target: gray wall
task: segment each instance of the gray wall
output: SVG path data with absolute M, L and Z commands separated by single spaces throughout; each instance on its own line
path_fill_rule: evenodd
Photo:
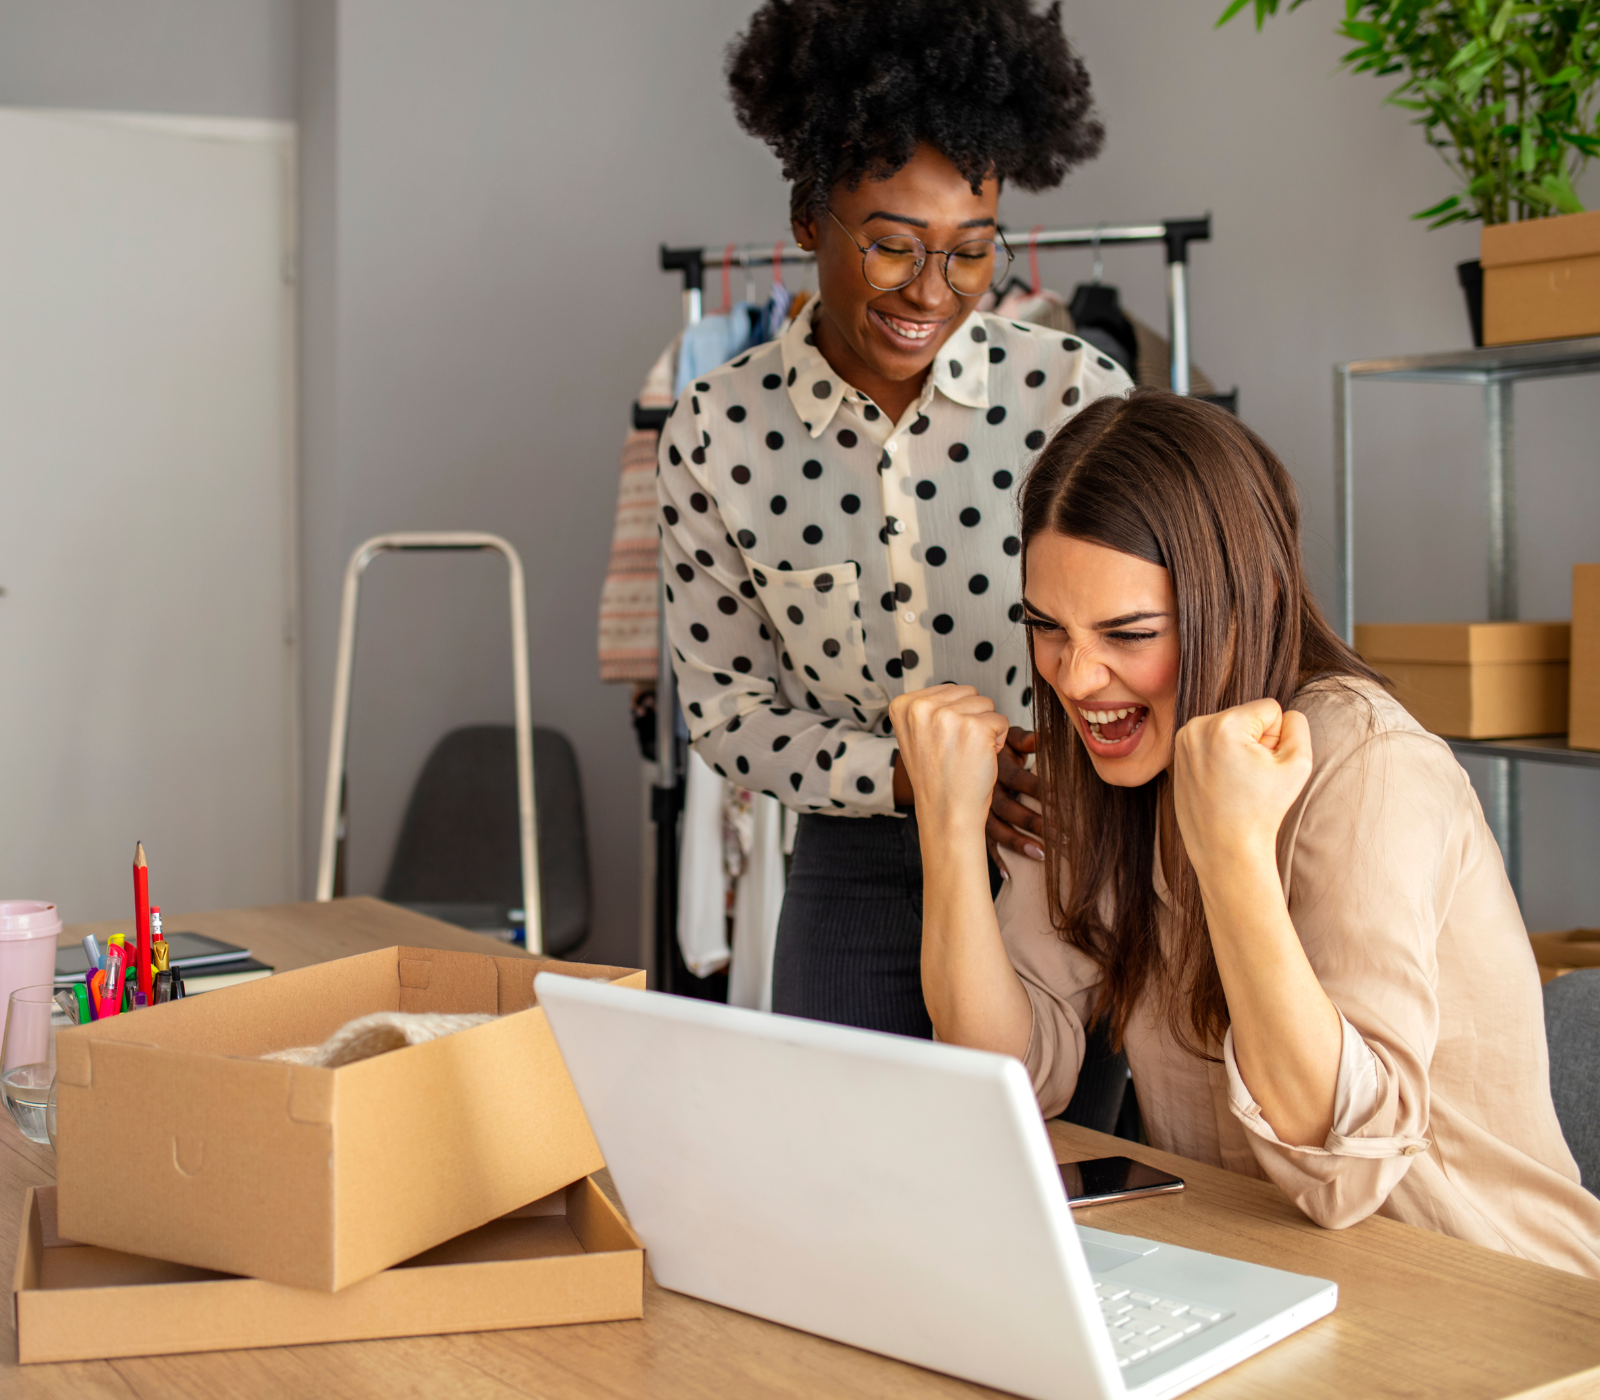
M 535 721 L 563 730 L 577 746 L 586 793 L 597 917 L 588 956 L 635 964 L 638 951 L 639 768 L 623 689 L 596 681 L 596 604 L 608 554 L 621 437 L 644 370 L 677 328 L 678 295 L 653 265 L 656 242 L 731 231 L 775 236 L 783 194 L 766 155 L 730 130 L 716 75 L 718 46 L 742 13 L 738 5 L 419 3 L 414 0 L 342 0 L 318 43 L 302 32 L 302 96 L 323 114 L 303 129 L 308 151 L 332 148 L 335 248 L 321 250 L 310 219 L 329 191 L 307 196 L 306 262 L 335 268 L 331 404 L 322 384 L 323 409 L 306 423 L 304 551 L 307 843 L 315 843 L 324 766 L 339 572 L 350 550 L 370 533 L 405 528 L 491 529 L 509 537 L 527 564 Z M 503 569 L 494 558 L 387 558 L 372 565 L 364 607 L 350 748 L 350 890 L 378 889 L 408 790 L 429 748 L 449 726 L 511 717 Z M 307 48 L 337 49 L 318 80 Z
M 594 609 L 607 555 L 620 440 L 642 373 L 679 324 L 675 282 L 654 269 L 656 243 L 769 239 L 784 233 L 785 193 L 770 155 L 738 131 L 721 92 L 721 50 L 755 0 L 593 0 L 578 6 L 539 0 L 137 0 L 0 0 L 0 102 L 300 118 L 302 161 L 302 509 L 307 880 L 314 870 L 340 572 L 350 549 L 371 532 L 403 528 L 485 528 L 508 535 L 528 563 L 536 719 L 566 731 L 580 750 L 596 876 L 595 958 L 636 959 L 638 776 L 623 690 L 595 682 Z M 1010 225 L 1214 213 L 1216 241 L 1193 252 L 1195 354 L 1215 380 L 1240 386 L 1244 415 L 1281 451 L 1304 491 L 1307 559 L 1325 598 L 1332 582 L 1330 365 L 1349 357 L 1460 346 L 1467 338 L 1453 263 L 1476 252 L 1475 227 L 1429 233 L 1407 217 L 1452 187 L 1404 113 L 1381 104 L 1385 83 L 1340 73 L 1330 7 L 1308 7 L 1255 33 L 1246 22 L 1212 32 L 1220 0 L 1075 0 L 1066 24 L 1091 66 L 1110 135 L 1105 155 L 1057 192 L 1004 198 Z M 386 559 L 370 570 L 351 751 L 351 890 L 377 889 L 408 789 L 430 744 L 452 724 L 510 718 L 503 576 L 490 560 Z M 1461 388 L 1378 385 L 1359 391 L 1359 616 L 1387 621 L 1483 616 L 1485 527 L 1476 394 Z M 1592 470 L 1600 407 L 1592 379 L 1518 389 L 1524 616 L 1566 616 L 1571 563 L 1600 558 L 1600 475 Z M 1585 774 L 1526 769 L 1525 900 L 1530 926 L 1555 927 L 1600 919 L 1600 866 L 1589 857 L 1600 822 L 1600 781 Z M 1163 319 L 1161 258 L 1150 249 L 1108 250 L 1104 265 L 1136 314 Z M 1046 280 L 1066 292 L 1090 270 L 1087 253 L 1047 254 Z
M 0 102 L 5 105 L 159 112 L 173 114 L 293 119 L 295 115 L 295 0 L 5 0 L 0 5 Z

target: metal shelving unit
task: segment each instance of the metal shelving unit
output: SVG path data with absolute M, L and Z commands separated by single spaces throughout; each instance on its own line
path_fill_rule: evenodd
M 1356 380 L 1479 385 L 1484 392 L 1484 475 L 1489 511 L 1488 566 L 1488 620 L 1515 620 L 1518 616 L 1513 386 L 1517 381 L 1600 373 L 1600 337 L 1348 362 L 1334 366 L 1336 595 L 1336 625 L 1346 640 L 1354 642 L 1354 409 L 1351 389 Z M 1511 882 L 1520 897 L 1520 763 L 1530 761 L 1600 769 L 1600 752 L 1570 749 L 1562 737 L 1488 741 L 1448 740 L 1456 754 L 1490 760 L 1487 819 L 1503 854 Z

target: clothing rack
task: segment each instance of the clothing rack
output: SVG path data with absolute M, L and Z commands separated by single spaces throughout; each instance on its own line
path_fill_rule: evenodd
M 683 806 L 682 767 L 677 736 L 676 688 L 666 627 L 665 599 L 658 599 L 659 668 L 656 695 L 657 779 L 652 791 L 651 814 L 657 829 L 655 888 L 655 965 L 657 989 L 675 992 L 677 899 L 678 895 L 678 818 Z M 1035 231 L 1021 237 L 1013 250 L 1151 243 L 1164 245 L 1167 269 L 1168 330 L 1171 349 L 1171 386 L 1174 393 L 1189 394 L 1190 340 L 1188 253 L 1190 242 L 1210 241 L 1210 214 L 1199 218 L 1171 219 L 1149 224 L 1109 224 Z M 681 273 L 684 325 L 692 325 L 702 318 L 704 274 L 707 268 L 801 265 L 815 263 L 814 254 L 784 241 L 774 245 L 760 244 L 672 248 L 662 243 L 659 252 L 661 270 Z M 632 422 L 636 430 L 662 429 L 668 411 L 642 409 L 635 403 Z

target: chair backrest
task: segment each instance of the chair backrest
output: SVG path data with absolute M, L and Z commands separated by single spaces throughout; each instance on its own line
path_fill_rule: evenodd
M 1576 970 L 1555 978 L 1544 987 L 1545 1015 L 1550 1058 L 1552 1096 L 1563 1133 L 1581 1171 L 1583 1183 L 1593 1194 L 1600 1195 L 1600 968 Z
M 475 725 L 453 730 L 441 739 L 430 754 L 413 789 L 381 897 L 394 903 L 416 906 L 456 922 L 472 922 L 469 905 L 491 925 L 522 903 L 517 796 L 515 729 L 509 725 Z M 545 954 L 557 956 L 572 952 L 588 935 L 590 916 L 590 876 L 581 785 L 576 756 L 568 740 L 556 730 L 534 728 L 534 768 Z

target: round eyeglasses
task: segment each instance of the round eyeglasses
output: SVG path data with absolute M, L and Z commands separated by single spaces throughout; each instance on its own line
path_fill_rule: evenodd
M 958 296 L 974 298 L 997 288 L 1003 282 L 1015 257 L 1002 237 L 996 240 L 981 239 L 965 241 L 948 251 L 927 248 L 915 235 L 893 234 L 862 246 L 830 208 L 828 213 L 861 253 L 864 279 L 876 290 L 891 291 L 910 285 L 920 275 L 930 254 L 941 259 L 941 269 L 948 285 Z

